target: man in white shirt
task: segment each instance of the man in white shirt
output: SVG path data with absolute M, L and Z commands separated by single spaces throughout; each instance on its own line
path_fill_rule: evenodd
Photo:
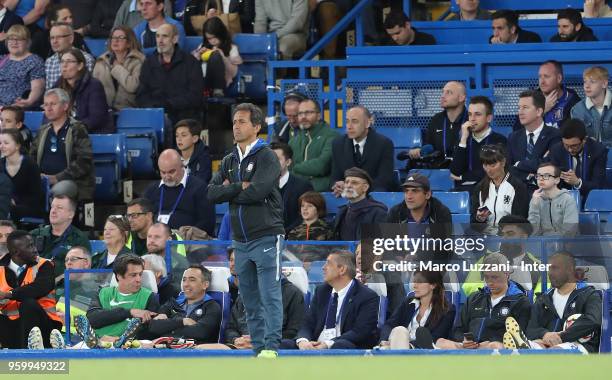
M 377 343 L 378 337 L 377 323 L 379 299 L 376 293 L 365 286 L 355 279 L 356 271 L 354 254 L 347 251 L 338 251 L 329 255 L 323 268 L 325 283 L 318 286 L 315 295 L 295 341 L 291 340 L 283 340 L 281 348 L 297 348 L 301 350 L 343 349 L 367 349 L 372 347 Z

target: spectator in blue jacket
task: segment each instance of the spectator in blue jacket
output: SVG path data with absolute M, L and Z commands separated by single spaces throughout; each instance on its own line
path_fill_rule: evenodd
M 608 90 L 609 74 L 607 68 L 600 66 L 593 66 L 584 70 L 583 74 L 584 88 L 586 97 L 571 108 L 571 118 L 579 119 L 585 124 L 587 135 L 602 143 L 608 147 L 612 146 L 612 112 L 609 111 L 612 104 L 612 94 Z
M 156 33 L 159 27 L 164 24 L 170 24 L 175 26 L 178 31 L 178 45 L 181 47 L 185 45 L 185 39 L 186 37 L 184 29 L 180 22 L 168 16 L 164 15 L 164 0 L 139 0 L 140 11 L 144 21 L 138 24 L 134 28 L 134 32 L 143 49 L 145 55 L 150 55 L 156 50 Z
M 209 151 L 209 147 L 200 139 L 200 135 L 202 128 L 200 123 L 194 119 L 182 119 L 175 126 L 175 132 L 176 144 L 184 165 L 188 170 L 190 175 L 196 176 L 204 181 L 208 185 L 212 175 L 212 163 Z

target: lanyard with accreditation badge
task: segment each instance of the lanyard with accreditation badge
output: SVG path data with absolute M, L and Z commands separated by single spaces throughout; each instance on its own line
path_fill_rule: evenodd
M 172 208 L 168 214 L 162 214 L 162 210 L 164 195 L 164 189 L 165 185 L 161 186 L 158 212 L 158 216 L 157 220 L 161 223 L 168 224 L 171 216 L 175 211 L 183 196 L 186 186 L 183 185 L 181 190 Z M 187 179 L 188 181 L 188 176 Z

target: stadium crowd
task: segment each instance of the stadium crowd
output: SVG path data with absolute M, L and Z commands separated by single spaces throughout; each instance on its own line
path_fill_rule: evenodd
M 214 174 L 210 149 L 202 137 L 205 99 L 226 96 L 237 83 L 242 58 L 230 35 L 237 32 L 276 33 L 282 59 L 298 58 L 306 49 L 309 16 L 316 20 L 321 31 L 329 30 L 352 5 L 352 1 L 194 1 L 132 0 L 50 4 L 51 0 L 0 0 L 0 39 L 7 45 L 0 58 L 0 263 L 0 343 L 3 348 L 64 348 L 65 284 L 70 280 L 71 294 L 78 292 L 80 305 L 70 305 L 72 333 L 81 340 L 77 348 L 146 347 L 262 350 L 252 343 L 247 318 L 253 299 L 239 284 L 252 279 L 237 275 L 235 246 L 228 248 L 229 276 L 226 284 L 232 300 L 229 321 L 222 322 L 223 307 L 210 295 L 217 275 L 197 259 L 208 255 L 181 240 L 233 240 L 239 247 L 269 228 L 298 241 L 356 241 L 362 239 L 362 224 L 409 223 L 442 227 L 427 229 L 433 237 L 450 237 L 454 234 L 450 207 L 433 194 L 429 177 L 410 171 L 402 182 L 394 174 L 394 142 L 376 131 L 374 115 L 361 104 L 347 109 L 344 135 L 330 128 L 318 101 L 298 92 L 287 93 L 282 106 L 285 119 L 277 123 L 270 145 L 258 138 L 249 141 L 245 136 L 257 136 L 266 122 L 260 108 L 247 102 L 237 106 L 232 119 L 236 144 Z M 608 70 L 597 65 L 583 70 L 585 99 L 564 85 L 563 65 L 551 59 L 539 65 L 538 87 L 522 92 L 516 100 L 517 114 L 513 130 L 507 137 L 491 126 L 495 104 L 486 96 L 467 97 L 465 83 L 452 81 L 445 84 L 440 97 L 441 111 L 432 117 L 423 135 L 423 144 L 404 153 L 408 168 L 449 169 L 456 190 L 470 193 L 470 222 L 465 234 L 525 239 L 530 236 L 577 236 L 580 207 L 572 194 L 577 190 L 584 201 L 591 190 L 607 188 L 605 171 L 612 133 Z M 464 281 L 463 292 L 469 297 L 459 310 L 446 299 L 442 272 L 417 271 L 410 279 L 410 296 L 402 286 L 387 287 L 390 302 L 386 322 L 379 326 L 379 297 L 359 270 L 354 253 L 340 250 L 325 255 L 324 277 L 310 301 L 289 276 L 281 276 L 282 330 L 275 347 L 290 349 L 419 348 L 466 349 L 491 348 L 564 348 L 597 353 L 602 325 L 602 296 L 580 276 L 573 254 L 561 250 L 548 258 L 550 289 L 535 298 L 505 270 L 494 270 Z M 171 136 L 156 159 L 159 177 L 125 207 L 125 215 L 109 215 L 103 226 L 104 249 L 95 252 L 78 216 L 84 204 L 95 200 L 95 176 L 91 134 L 114 133 L 116 112 L 133 107 L 164 109 Z M 491 19 L 491 44 L 538 42 L 540 37 L 519 27 L 516 13 L 504 10 L 491 13 L 478 9 L 478 1 L 457 0 L 461 10 L 448 20 Z M 597 41 L 593 31 L 583 24 L 582 17 L 610 17 L 612 12 L 602 1 L 588 1 L 584 14 L 570 8 L 557 13 L 558 33 L 550 42 Z M 387 34 L 373 43 L 404 45 L 435 45 L 435 37 L 416 30 L 402 11 L 392 11 L 381 25 Z M 502 244 L 498 252 L 480 252 L 482 263 L 493 265 L 539 261 L 520 245 Z M 99 290 L 79 271 L 65 279 L 65 270 L 112 269 L 112 281 Z M 34 135 L 24 123 L 24 112 L 43 106 L 45 121 Z M 83 36 L 107 38 L 107 51 L 98 57 L 91 56 Z M 240 177 L 259 166 L 273 180 L 273 189 Z M 404 199 L 389 207 L 370 193 L 402 191 Z M 328 215 L 324 192 L 346 201 L 334 215 Z M 204 39 L 192 53 L 183 51 L 185 36 L 197 34 Z M 24 232 L 23 217 L 44 217 L 49 223 Z M 229 209 L 217 228 L 215 204 L 229 201 Z M 339 54 L 334 41 L 323 54 L 331 59 Z M 52 193 L 48 215 L 45 211 L 47 183 Z M 166 241 L 179 241 L 168 257 Z M 539 274 L 532 277 L 534 290 L 540 282 Z M 376 36 L 376 27 L 365 30 Z

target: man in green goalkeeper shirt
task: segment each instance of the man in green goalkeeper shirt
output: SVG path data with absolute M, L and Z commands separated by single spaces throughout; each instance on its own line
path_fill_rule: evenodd
M 140 257 L 132 254 L 127 254 L 117 258 L 113 265 L 113 274 L 117 281 L 117 286 L 111 286 L 103 288 L 99 291 L 98 296 L 92 303 L 85 317 L 80 316 L 75 319 L 77 331 L 88 348 L 110 345 L 110 341 L 115 348 L 123 347 L 125 343 L 133 337 L 143 325 L 147 325 L 150 320 L 157 315 L 159 303 L 153 292 L 141 286 L 144 263 Z

